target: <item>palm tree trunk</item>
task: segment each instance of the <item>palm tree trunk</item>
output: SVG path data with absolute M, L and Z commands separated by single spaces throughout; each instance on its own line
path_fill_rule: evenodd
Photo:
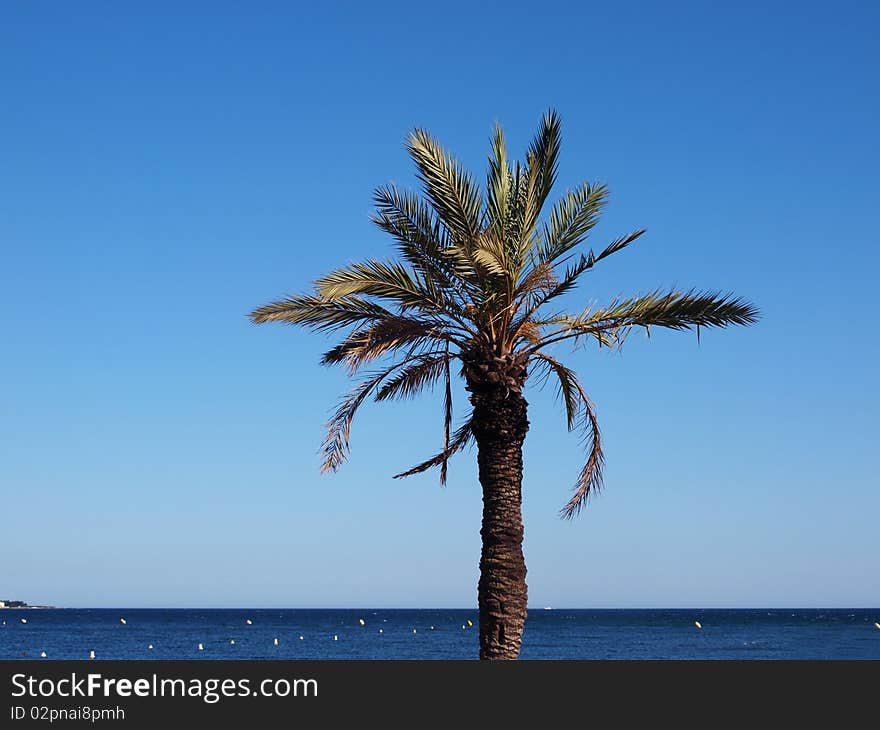
M 478 446 L 479 478 L 483 489 L 482 546 L 478 592 L 480 635 L 480 659 L 518 659 L 527 610 L 526 567 L 522 550 L 523 530 L 521 505 L 522 465 L 522 446 L 528 429 L 527 404 L 521 393 L 497 386 L 472 388 L 473 430 Z

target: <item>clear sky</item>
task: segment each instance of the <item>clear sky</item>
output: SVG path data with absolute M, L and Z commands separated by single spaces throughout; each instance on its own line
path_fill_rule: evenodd
M 3 3 L 0 27 L 0 597 L 75 606 L 475 606 L 481 504 L 473 454 L 455 460 L 445 490 L 432 474 L 400 482 L 390 476 L 435 451 L 441 440 L 440 399 L 365 408 L 353 431 L 353 459 L 333 477 L 318 476 L 321 425 L 347 378 L 317 365 L 327 340 L 294 329 L 248 324 L 247 311 L 280 295 L 299 292 L 335 264 L 390 253 L 392 244 L 367 222 L 375 185 L 415 182 L 401 139 L 415 125 L 428 127 L 481 177 L 492 124 L 503 122 L 513 151 L 522 154 L 545 108 L 555 106 L 564 118 L 560 190 L 586 179 L 607 181 L 613 198 L 594 246 L 640 226 L 649 230 L 639 243 L 598 266 L 570 304 L 669 285 L 730 289 L 758 303 L 765 317 L 757 327 L 693 334 L 634 335 L 621 355 L 582 350 L 571 357 L 598 406 L 607 452 L 606 489 L 576 521 L 558 519 L 581 461 L 578 439 L 567 433 L 552 392 L 529 392 L 532 426 L 525 448 L 525 546 L 532 606 L 879 606 L 877 317 L 880 71 L 877 4 L 868 3 L 538 3 L 223 3 L 19 2 Z

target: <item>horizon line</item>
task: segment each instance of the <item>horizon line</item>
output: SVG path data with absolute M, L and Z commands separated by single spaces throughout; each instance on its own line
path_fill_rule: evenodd
M 0 610 L 25 610 L 29 609 L 60 610 L 241 610 L 259 611 L 274 610 L 340 611 L 393 610 L 397 611 L 445 610 L 478 611 L 478 606 L 420 606 L 416 607 L 398 606 L 204 606 L 195 605 L 165 606 L 138 606 L 106 605 L 96 606 L 74 605 L 63 606 L 59 605 L 34 604 L 20 607 L 4 607 Z M 880 604 L 858 606 L 846 605 L 794 606 L 788 605 L 768 606 L 621 606 L 617 607 L 587 606 L 527 606 L 528 611 L 592 610 L 596 611 L 643 610 L 689 611 L 698 610 L 880 610 Z

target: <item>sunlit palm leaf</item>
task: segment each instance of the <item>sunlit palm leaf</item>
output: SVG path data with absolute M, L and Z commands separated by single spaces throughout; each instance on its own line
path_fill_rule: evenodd
M 456 268 L 450 259 L 449 252 L 453 242 L 449 232 L 427 203 L 412 193 L 399 190 L 396 186 L 391 185 L 377 188 L 374 197 L 378 211 L 372 218 L 373 222 L 397 240 L 399 254 L 427 279 L 448 293 L 452 293 L 458 306 L 473 300 L 475 293 L 474 284 L 466 271 Z
M 584 183 L 579 187 L 565 194 L 552 209 L 548 219 L 543 227 L 541 240 L 538 246 L 539 262 L 553 262 L 581 243 L 589 232 L 598 222 L 600 214 L 609 197 L 606 185 Z
M 508 161 L 506 144 L 502 127 L 496 123 L 492 138 L 487 177 L 487 197 L 486 206 L 487 226 L 499 239 L 503 239 L 507 236 L 510 201 L 512 190 L 512 177 Z
M 425 279 L 398 262 L 380 262 L 373 259 L 362 263 L 354 263 L 338 269 L 319 279 L 315 283 L 318 294 L 327 299 L 357 295 L 373 296 L 395 302 L 402 309 L 420 309 L 429 313 L 444 313 L 448 308 L 448 302 L 442 293 L 430 279 Z
M 425 187 L 425 192 L 436 211 L 460 244 L 469 245 L 479 236 L 482 207 L 482 199 L 478 188 L 471 177 L 453 157 L 445 152 L 431 134 L 421 129 L 416 129 L 407 137 L 406 146 L 417 167 L 419 176 Z
M 648 327 L 654 326 L 678 330 L 687 330 L 696 327 L 725 327 L 731 325 L 744 325 L 756 322 L 759 315 L 757 308 L 739 297 L 715 292 L 699 292 L 693 290 L 686 292 L 657 292 L 616 301 L 605 307 L 586 311 L 577 316 L 561 315 L 546 322 L 564 325 L 562 329 L 548 334 L 544 344 L 591 335 L 602 332 L 618 338 L 625 336 L 627 330 L 633 326 Z
M 561 143 L 561 121 L 556 111 L 550 108 L 542 119 L 540 128 L 529 148 L 528 154 L 529 164 L 537 170 L 535 192 L 537 208 L 540 210 L 549 195 L 556 180 L 558 165 L 558 159 Z

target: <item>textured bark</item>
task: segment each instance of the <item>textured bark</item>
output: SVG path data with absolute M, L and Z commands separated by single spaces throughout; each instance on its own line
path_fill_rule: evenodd
M 518 388 L 513 390 L 503 384 L 469 381 L 474 412 L 473 430 L 478 446 L 479 478 L 483 489 L 482 550 L 478 591 L 481 659 L 518 659 L 527 610 L 526 567 L 522 550 L 523 530 L 521 503 L 522 465 L 522 446 L 528 429 L 527 404 Z

